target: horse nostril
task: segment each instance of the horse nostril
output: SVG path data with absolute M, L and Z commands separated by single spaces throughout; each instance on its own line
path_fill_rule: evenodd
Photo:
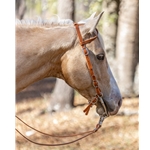
M 122 99 L 120 99 L 118 103 L 119 108 L 122 104 Z
M 115 111 L 114 110 L 114 106 L 110 105 L 106 100 L 105 103 L 105 104 L 109 112 Z

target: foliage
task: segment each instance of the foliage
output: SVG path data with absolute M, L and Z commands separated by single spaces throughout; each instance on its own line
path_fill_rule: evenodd
M 58 1 L 56 0 L 45 0 L 43 3 L 42 0 L 26 0 L 27 12 L 28 13 L 32 12 L 31 11 L 35 13 L 36 14 L 40 15 L 42 11 L 42 10 L 46 10 L 48 13 L 52 15 L 53 14 L 57 14 L 57 9 Z M 83 14 L 86 18 L 90 15 L 95 12 L 100 13 L 102 10 L 102 4 L 103 0 L 76 0 L 76 3 L 80 3 L 79 2 L 88 7 L 89 7 L 89 11 L 84 12 L 84 14 Z
M 32 18 L 34 15 L 34 17 L 38 15 L 39 16 L 41 16 L 42 12 L 42 11 L 46 11 L 46 17 L 50 17 L 56 14 L 57 14 L 57 9 L 58 1 L 56 0 L 26 0 L 26 4 L 27 8 L 26 15 L 27 18 Z M 78 10 L 78 8 L 75 9 L 79 11 L 76 11 L 76 13 L 80 13 L 75 15 L 78 15 L 83 14 L 81 15 L 85 18 L 89 18 L 88 17 L 95 12 L 97 12 L 98 15 L 102 10 L 102 4 L 103 0 L 74 0 L 77 2 L 75 3 L 80 3 L 89 9 L 87 10 L 89 11 L 86 11 Z M 99 29 L 101 29 L 102 25 L 102 20 L 98 26 Z M 115 17 L 116 16 L 113 16 L 109 19 L 112 21 Z
M 26 0 L 27 11 L 27 15 L 32 17 L 34 14 L 34 16 L 39 15 L 41 15 L 42 11 L 45 10 L 47 11 L 48 16 L 50 16 L 56 14 L 57 14 L 57 9 L 58 1 L 56 0 Z M 77 4 L 78 3 L 82 3 L 82 5 L 86 6 L 84 7 L 89 7 L 89 11 L 83 12 L 82 13 L 83 17 L 88 18 L 92 13 L 97 12 L 97 14 L 101 12 L 102 10 L 102 6 L 103 0 L 75 0 Z M 115 22 L 118 17 L 118 15 L 116 14 L 111 14 L 108 19 L 109 22 Z M 82 10 L 79 10 L 75 12 L 77 13 L 79 11 L 81 11 Z
M 94 0 L 93 2 L 92 0 L 89 6 L 89 14 L 91 14 L 95 12 L 100 13 L 102 10 L 102 4 L 103 0 Z
M 38 15 L 40 16 L 42 13 L 42 11 L 46 11 L 48 13 L 46 14 L 50 14 L 48 16 L 55 14 L 57 14 L 57 4 L 58 4 L 57 0 L 42 0 L 44 1 L 40 0 L 26 0 L 27 11 L 27 15 L 29 16 L 33 16 L 31 17 Z
M 80 15 L 80 14 L 84 17 L 82 18 L 87 18 L 95 12 L 98 14 L 101 12 L 102 12 L 102 4 L 103 0 L 76 0 L 77 3 L 81 3 L 83 5 L 88 8 L 88 11 L 86 11 L 78 10 L 78 8 L 75 8 L 79 11 L 76 11 L 79 13 L 75 15 Z M 102 21 L 101 21 L 98 26 L 98 29 L 101 30 L 102 25 Z

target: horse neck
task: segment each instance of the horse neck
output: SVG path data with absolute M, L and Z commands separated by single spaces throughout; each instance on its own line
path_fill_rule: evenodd
M 75 30 L 73 26 L 59 26 L 51 28 L 37 27 L 38 26 L 32 27 L 19 27 L 19 25 L 16 29 L 16 82 L 17 82 L 16 86 L 18 90 L 19 91 L 31 84 L 46 77 L 58 77 L 63 78 L 61 71 L 61 58 L 65 52 L 72 48 L 75 43 L 76 37 L 76 35 Z

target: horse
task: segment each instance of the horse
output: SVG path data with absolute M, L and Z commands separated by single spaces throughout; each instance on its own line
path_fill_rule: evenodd
M 33 83 L 48 77 L 54 77 L 62 79 L 69 85 L 80 93 L 84 97 L 90 102 L 95 96 L 95 91 L 91 77 L 88 69 L 87 68 L 86 60 L 80 44 L 76 30 L 72 20 L 68 19 L 63 19 L 48 20 L 38 19 L 34 20 L 33 19 L 29 20 L 18 20 L 16 23 L 16 94 L 22 90 Z M 116 115 L 120 108 L 122 103 L 122 99 L 120 91 L 118 86 L 109 66 L 106 55 L 103 39 L 100 33 L 97 28 L 96 28 L 100 20 L 102 13 L 98 15 L 95 13 L 88 18 L 84 20 L 79 21 L 78 24 L 83 24 L 80 26 L 80 30 L 83 40 L 85 40 L 97 36 L 97 38 L 90 43 L 86 45 L 89 50 L 89 56 L 98 84 L 102 92 L 102 97 L 107 107 L 107 109 L 110 115 Z M 98 106 L 98 113 L 102 115 L 103 111 L 102 106 Z

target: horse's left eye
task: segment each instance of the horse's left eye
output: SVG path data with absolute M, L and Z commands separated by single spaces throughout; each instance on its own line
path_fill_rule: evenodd
M 97 59 L 100 60 L 104 60 L 104 56 L 105 58 L 104 54 L 100 54 L 96 55 Z

